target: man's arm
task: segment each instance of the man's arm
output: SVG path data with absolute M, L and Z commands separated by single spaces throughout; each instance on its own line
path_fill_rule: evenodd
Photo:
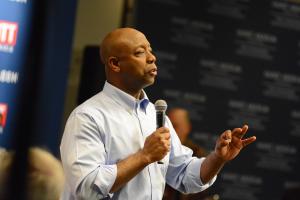
M 115 192 L 121 188 L 125 184 L 129 181 L 148 165 L 154 162 L 161 160 L 170 150 L 170 134 L 168 128 L 160 127 L 162 128 L 157 129 L 154 133 L 148 136 L 145 141 L 143 149 L 140 150 L 136 153 L 131 155 L 125 159 L 117 163 L 117 176 L 115 181 L 110 191 L 111 193 Z
M 244 139 L 243 138 L 248 129 L 248 125 L 244 125 L 243 128 L 236 128 L 232 131 L 228 130 L 222 133 L 218 140 L 217 140 L 214 152 L 210 153 L 203 162 L 201 166 L 200 172 L 200 176 L 202 183 L 206 183 L 212 179 L 213 177 L 217 175 L 227 161 L 229 161 L 233 159 L 238 155 L 242 148 L 243 148 L 256 140 L 256 137 L 254 136 Z

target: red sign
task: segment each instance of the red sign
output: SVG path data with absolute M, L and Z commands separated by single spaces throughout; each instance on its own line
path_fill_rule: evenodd
M 6 123 L 7 114 L 8 106 L 7 104 L 1 103 L 0 104 L 0 133 L 1 133 Z
M 0 19 L 0 45 L 16 46 L 15 45 L 17 40 L 18 24 L 13 22 L 5 21 L 1 21 Z

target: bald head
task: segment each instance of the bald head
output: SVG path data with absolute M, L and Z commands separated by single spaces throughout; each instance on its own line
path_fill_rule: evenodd
M 105 65 L 107 65 L 108 59 L 110 56 L 121 56 L 124 51 L 125 49 L 126 51 L 126 46 L 130 44 L 136 35 L 143 35 L 144 37 L 144 34 L 137 30 L 132 28 L 118 28 L 107 34 L 103 40 L 101 44 L 100 52 L 101 60 Z
M 111 32 L 103 39 L 100 50 L 101 59 L 105 66 L 106 78 L 109 83 L 133 96 L 137 99 L 140 95 L 142 89 L 154 83 L 156 75 L 157 68 L 155 64 L 156 58 L 152 53 L 152 49 L 150 44 L 144 34 L 137 30 L 132 28 L 120 28 Z

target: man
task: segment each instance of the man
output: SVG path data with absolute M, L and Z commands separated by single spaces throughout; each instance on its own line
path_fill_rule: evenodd
M 26 185 L 26 198 L 23 199 L 36 200 L 59 200 L 61 194 L 63 189 L 64 181 L 64 176 L 62 167 L 60 161 L 55 158 L 52 154 L 45 150 L 38 147 L 30 147 L 28 155 L 28 161 Z M 13 165 L 14 153 L 10 151 L 0 150 L 0 199 L 4 200 L 8 198 L 9 194 L 6 193 L 10 191 L 8 187 L 7 189 L 9 178 L 10 173 L 14 173 L 12 170 Z M 13 196 L 13 194 L 10 195 Z
M 150 199 L 155 200 L 161 200 L 166 182 L 176 189 L 186 193 L 194 193 L 205 189 L 213 183 L 216 175 L 226 162 L 234 158 L 243 147 L 253 142 L 255 137 L 242 139 L 248 128 L 247 126 L 224 132 L 217 141 L 215 151 L 204 158 L 192 158 L 192 151 L 182 146 L 179 139 L 174 130 L 170 121 L 166 119 L 166 127 L 156 128 L 156 114 L 154 106 L 149 100 L 143 88 L 153 84 L 157 73 L 157 68 L 155 64 L 156 58 L 153 54 L 150 44 L 143 33 L 131 28 L 120 28 L 109 33 L 101 43 L 101 59 L 105 66 L 107 80 L 102 91 L 79 106 L 72 112 L 67 122 L 61 144 L 61 156 L 67 181 L 63 199 L 67 200 L 76 199 L 85 199 L 94 200 L 103 199 L 136 200 Z M 163 160 L 163 164 L 157 164 L 159 160 Z

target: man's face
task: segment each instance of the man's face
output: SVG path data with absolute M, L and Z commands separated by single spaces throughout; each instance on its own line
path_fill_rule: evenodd
M 127 34 L 126 39 L 122 41 L 120 49 L 120 56 L 118 57 L 120 69 L 121 77 L 124 84 L 132 86 L 135 89 L 140 89 L 150 85 L 154 83 L 157 72 L 157 68 L 155 63 L 156 57 L 152 53 L 152 49 L 149 42 L 146 38 L 141 32 L 136 31 L 132 31 Z

